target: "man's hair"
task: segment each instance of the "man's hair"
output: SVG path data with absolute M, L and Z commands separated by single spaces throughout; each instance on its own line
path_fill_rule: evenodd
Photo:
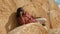
M 23 8 L 21 7 L 20 6 L 17 10 L 16 17 L 20 17 L 21 13 L 20 15 L 20 12 L 24 12 Z

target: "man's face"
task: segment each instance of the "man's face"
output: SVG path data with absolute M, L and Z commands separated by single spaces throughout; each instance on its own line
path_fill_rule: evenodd
M 21 15 L 24 13 L 21 11 L 20 14 Z

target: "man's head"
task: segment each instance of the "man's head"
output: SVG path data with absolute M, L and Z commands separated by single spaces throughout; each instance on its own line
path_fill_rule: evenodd
M 23 13 L 24 15 L 24 11 L 23 7 L 21 7 L 17 9 L 17 15 L 15 16 L 20 17 Z
M 17 10 L 17 12 L 23 12 L 23 7 L 19 7 Z

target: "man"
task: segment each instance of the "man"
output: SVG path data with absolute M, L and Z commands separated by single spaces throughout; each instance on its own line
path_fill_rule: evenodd
M 29 24 L 27 23 L 31 23 L 34 22 L 32 23 L 38 22 L 42 22 L 42 25 L 45 26 L 45 23 L 46 19 L 44 18 L 36 18 L 32 16 L 28 13 L 25 11 L 23 11 L 25 10 L 21 7 L 17 9 L 16 17 L 17 21 L 20 25 Z

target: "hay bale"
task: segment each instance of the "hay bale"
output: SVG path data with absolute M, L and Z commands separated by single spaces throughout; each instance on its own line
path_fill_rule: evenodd
M 43 17 L 47 19 L 47 21 L 46 24 L 48 28 L 50 28 L 50 21 L 49 21 L 49 16 L 48 13 L 49 13 L 49 11 L 52 8 L 48 6 L 48 0 L 32 0 L 32 3 L 31 0 L 0 0 L 0 34 L 5 34 L 10 31 L 13 30 L 14 28 L 17 27 L 17 23 L 16 23 L 16 14 L 15 14 L 18 7 L 24 7 L 25 10 L 28 11 L 32 16 L 35 16 L 35 17 Z M 59 22 L 59 18 L 58 18 L 58 21 L 55 22 L 56 19 L 53 19 L 53 16 L 51 15 L 55 13 L 55 11 L 50 15 L 51 16 L 51 24 L 53 24 Z M 56 9 L 58 14 L 57 15 L 59 15 L 58 8 L 57 6 L 55 6 L 55 3 L 52 1 L 52 4 L 49 5 L 52 5 L 53 9 Z M 60 26 L 59 23 L 56 26 L 55 25 L 51 25 L 54 28 L 56 27 L 57 28 L 58 26 Z M 54 20 L 53 22 L 52 20 Z M 43 3 L 44 2 L 44 3 Z M 48 6 L 48 7 L 47 6 Z M 56 7 L 56 8 L 55 7 Z
M 60 28 L 60 16 L 58 12 L 59 11 L 53 10 L 51 10 L 50 13 L 50 19 L 52 28 Z
M 48 34 L 48 32 L 41 24 L 37 23 L 32 23 L 28 24 L 25 25 L 21 26 L 20 26 L 9 32 L 8 34 Z
M 60 30 L 60 28 L 55 28 L 57 29 L 50 29 L 49 32 L 51 34 L 59 34 Z

